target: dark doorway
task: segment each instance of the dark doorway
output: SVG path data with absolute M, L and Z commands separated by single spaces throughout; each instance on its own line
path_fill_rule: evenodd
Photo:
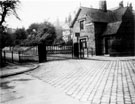
M 105 38 L 105 54 L 109 54 L 110 48 L 110 38 Z

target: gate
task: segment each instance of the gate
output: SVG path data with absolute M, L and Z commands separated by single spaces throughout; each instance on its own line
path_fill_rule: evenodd
M 73 58 L 73 49 L 72 45 L 53 45 L 49 46 L 46 46 L 47 58 L 47 60 L 50 60 L 48 61 L 53 60 L 62 60 L 69 59 Z

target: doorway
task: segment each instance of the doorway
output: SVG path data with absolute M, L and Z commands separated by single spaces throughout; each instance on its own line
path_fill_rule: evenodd
M 105 38 L 105 54 L 109 54 L 110 52 L 110 38 Z
M 80 42 L 80 58 L 84 58 L 85 56 L 88 52 L 86 51 L 88 51 L 87 48 L 87 42 L 86 38 L 82 38 L 82 40 L 81 38 L 79 44 Z

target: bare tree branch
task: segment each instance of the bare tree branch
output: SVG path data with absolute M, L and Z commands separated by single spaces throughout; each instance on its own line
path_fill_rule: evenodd
M 1 18 L 0 23 L 1 26 L 5 21 L 6 16 L 10 15 L 10 13 L 14 15 L 15 15 L 16 18 L 20 20 L 19 16 L 17 15 L 16 10 L 17 7 L 20 2 L 19 0 L 3 0 L 5 1 L 0 1 L 0 10 L 1 8 L 0 14 Z

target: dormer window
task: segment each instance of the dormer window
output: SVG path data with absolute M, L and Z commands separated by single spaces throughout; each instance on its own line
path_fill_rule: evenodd
M 84 20 L 81 20 L 80 23 L 80 30 L 84 30 Z

